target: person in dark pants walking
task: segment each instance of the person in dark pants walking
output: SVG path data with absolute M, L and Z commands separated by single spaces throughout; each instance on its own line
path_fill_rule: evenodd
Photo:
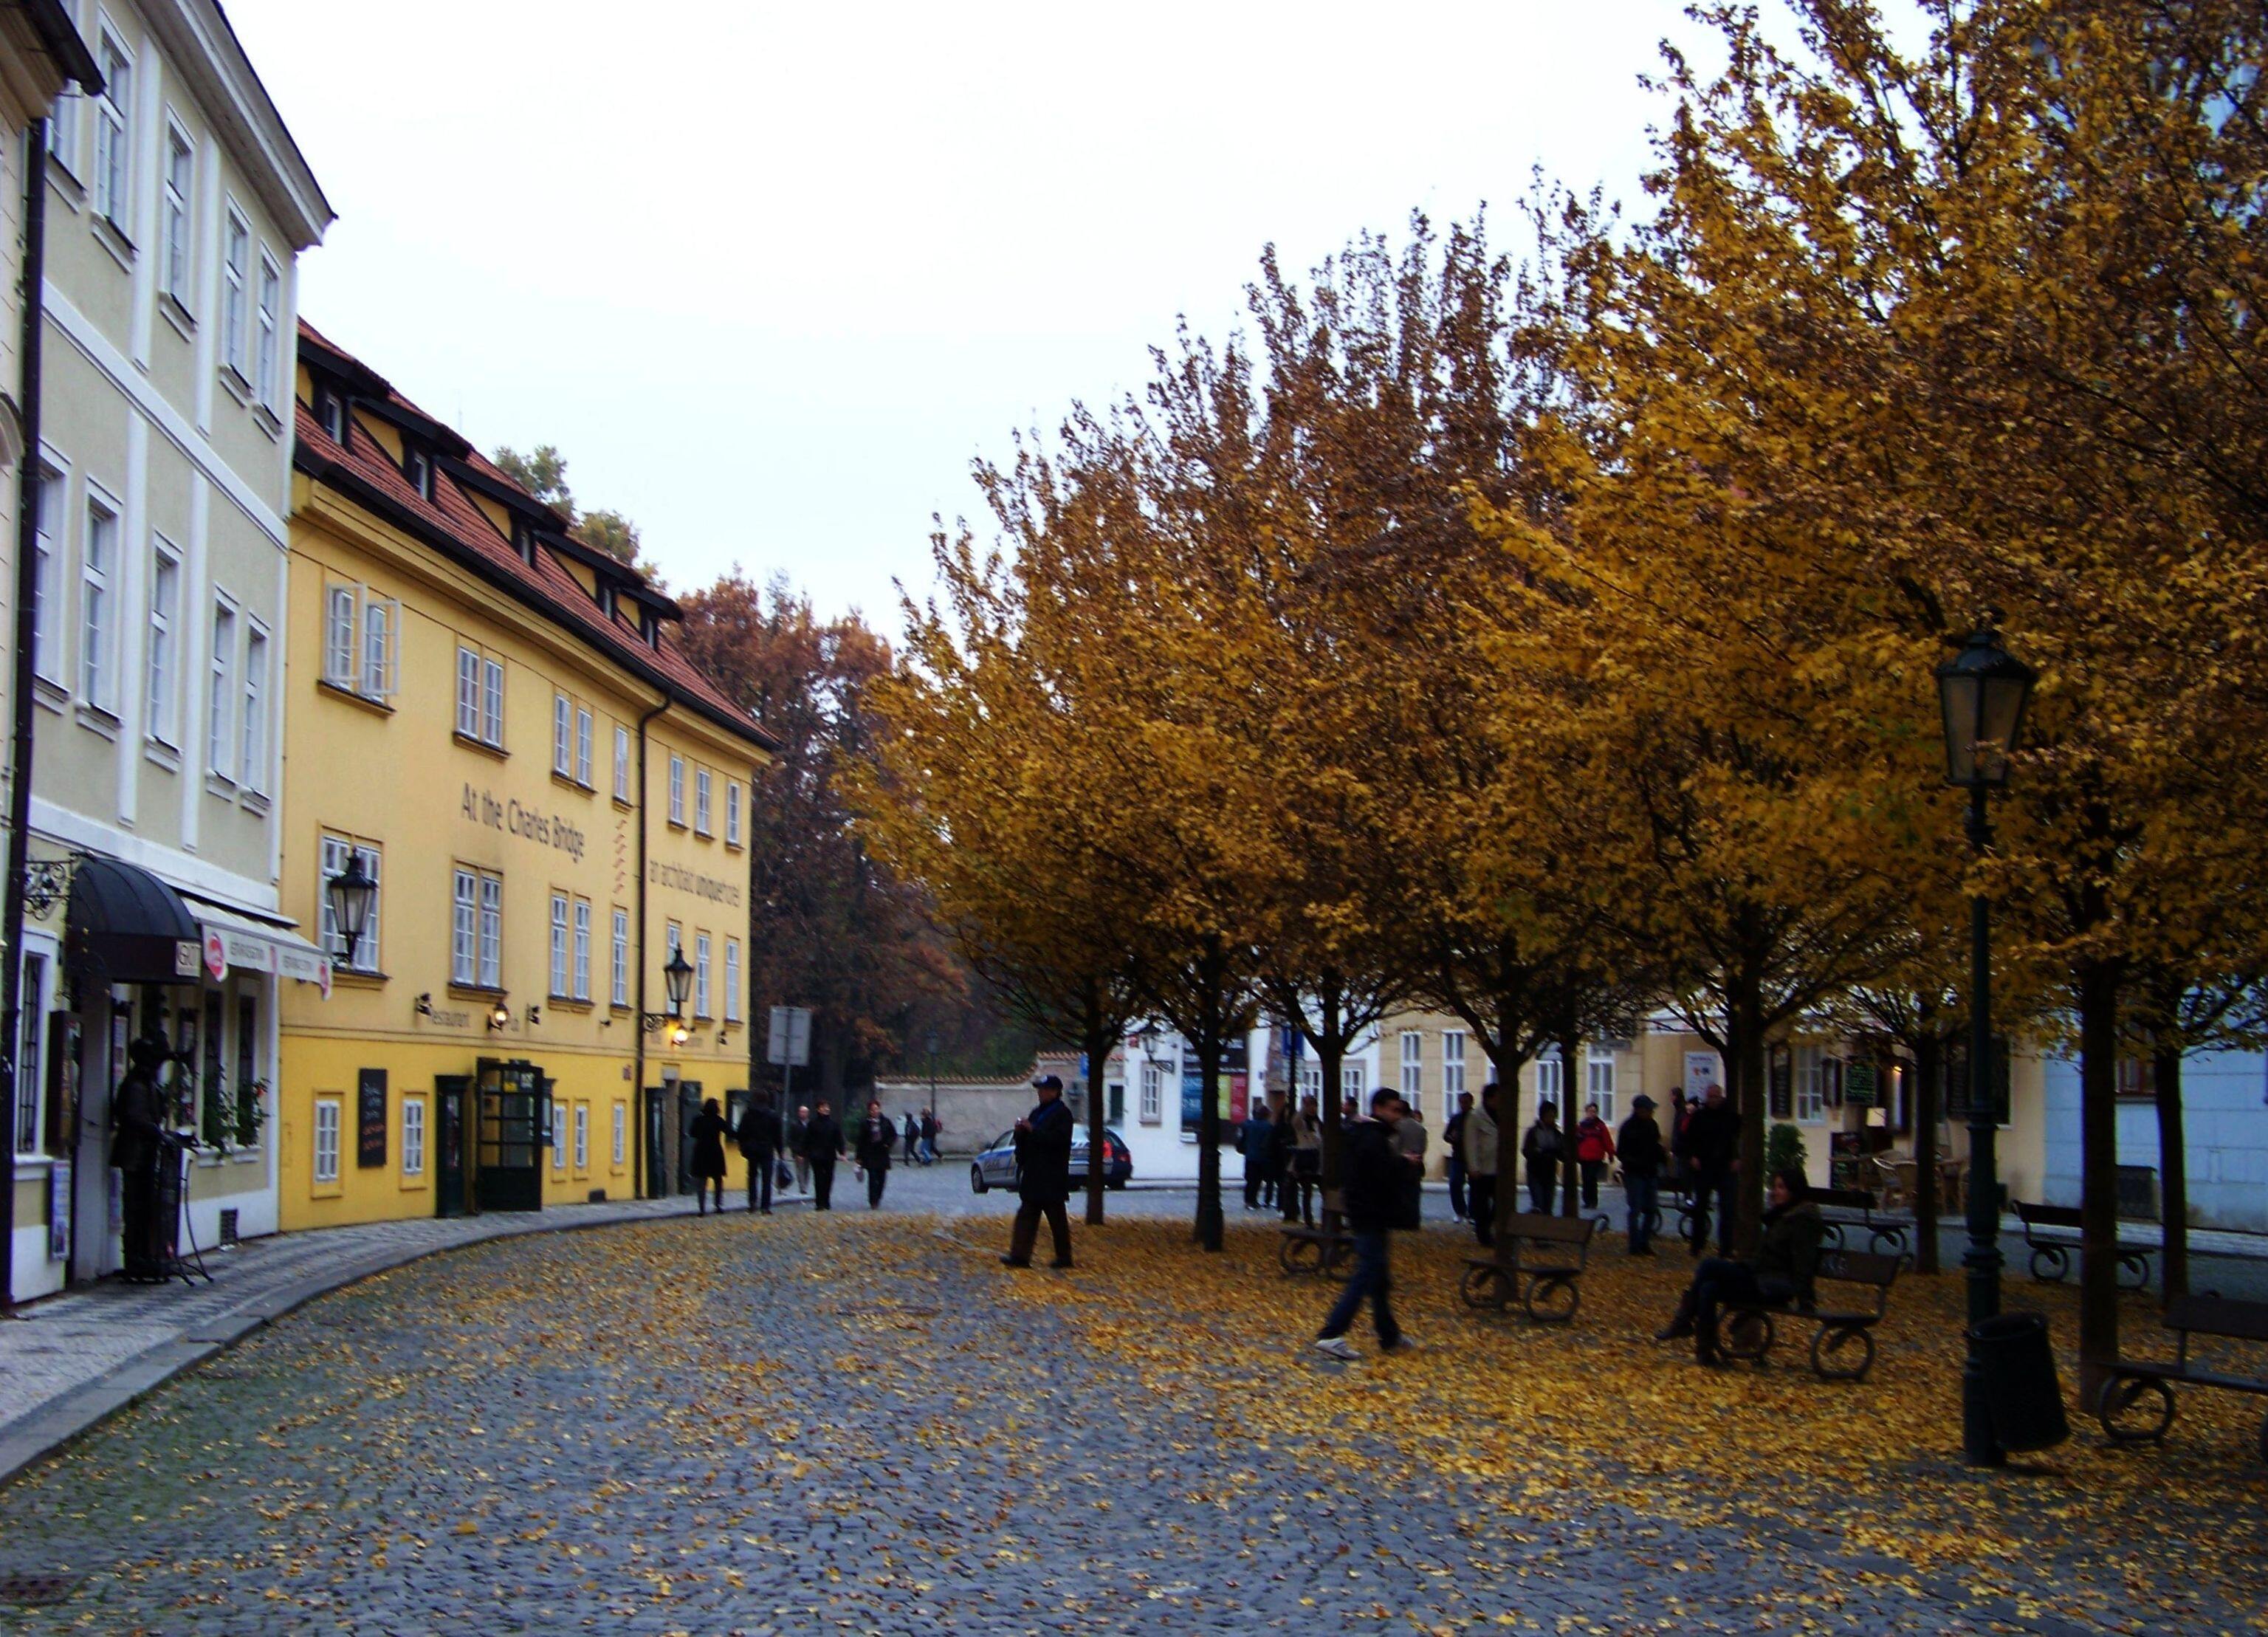
M 1631 1115 L 1621 1125 L 1617 1138 L 1627 1206 L 1627 1242 L 1630 1255 L 1653 1257 L 1651 1239 L 1659 1206 L 1659 1182 L 1664 1161 L 1664 1150 L 1660 1132 L 1653 1117 L 1654 1101 L 1642 1092 L 1632 1100 Z
M 1264 1101 L 1256 1101 L 1240 1129 L 1237 1139 L 1238 1151 L 1244 1156 L 1244 1199 L 1247 1211 L 1262 1209 L 1273 1161 L 1274 1125 Z
M 884 1113 L 880 1101 L 873 1101 L 856 1136 L 855 1158 L 866 1183 L 870 1210 L 880 1207 L 899 1134 L 898 1130 Z
M 844 1136 L 841 1126 L 832 1115 L 830 1102 L 821 1099 L 805 1129 L 803 1153 L 809 1165 L 815 1211 L 831 1210 L 831 1192 L 836 1162 L 845 1154 Z
M 1359 1356 L 1345 1335 L 1365 1300 L 1369 1300 L 1381 1351 L 1391 1352 L 1404 1343 L 1390 1304 L 1389 1234 L 1395 1229 L 1417 1227 L 1415 1165 L 1395 1143 L 1395 1133 L 1403 1106 L 1396 1092 L 1381 1088 L 1371 1094 L 1372 1117 L 1353 1123 L 1344 1131 L 1345 1174 L 1343 1195 L 1354 1255 L 1354 1267 L 1313 1346 L 1317 1352 L 1343 1361 Z
M 1469 1169 L 1462 1147 L 1467 1119 L 1475 1103 L 1471 1093 L 1461 1094 L 1457 1106 L 1446 1123 L 1443 1130 L 1447 1184 L 1454 1219 L 1466 1220 L 1469 1212 L 1467 1180 Z
M 1521 1151 L 1526 1165 L 1526 1177 L 1532 1211 L 1539 1214 L 1552 1214 L 1563 1144 L 1557 1124 L 1556 1105 L 1549 1102 L 1539 1103 L 1535 1120 L 1523 1137 Z
M 1299 1188 L 1294 1173 L 1297 1150 L 1296 1115 L 1287 1101 L 1278 1110 L 1274 1121 L 1270 1155 L 1277 1205 L 1286 1223 L 1299 1220 Z
M 748 1167 L 748 1211 L 770 1213 L 779 1132 L 777 1112 L 768 1095 L 760 1099 L 743 1113 L 736 1136 L 737 1145 Z
M 1484 1248 L 1494 1247 L 1494 1220 L 1498 1191 L 1500 1133 L 1498 1121 L 1499 1088 L 1493 1080 L 1484 1086 L 1479 1106 L 1465 1113 L 1460 1132 L 1466 1157 L 1468 1206 L 1478 1243 Z
M 1056 1252 L 1050 1267 L 1069 1269 L 1072 1265 L 1070 1229 L 1064 1206 L 1069 1195 L 1069 1164 L 1074 1137 L 1074 1121 L 1061 1099 L 1062 1081 L 1055 1074 L 1042 1074 L 1031 1082 L 1038 1095 L 1037 1105 L 1014 1126 L 1020 1202 L 1013 1224 L 1011 1247 L 1001 1261 L 1009 1267 L 1029 1267 L 1041 1216 L 1047 1216 Z
M 807 1135 L 812 1110 L 807 1105 L 798 1105 L 794 1117 L 788 1125 L 787 1151 L 792 1159 L 798 1191 L 806 1191 L 809 1184 L 809 1164 L 807 1155 Z
M 1315 1227 L 1314 1196 L 1320 1184 L 1322 1131 L 1318 1099 L 1312 1095 L 1304 1097 L 1296 1114 L 1288 1114 L 1282 1125 L 1289 1129 L 1292 1148 L 1291 1161 L 1279 1184 L 1285 1220 Z
M 1693 1222 L 1690 1254 L 1697 1258 L 1704 1253 L 1708 1237 L 1712 1201 L 1717 1206 L 1719 1256 L 1730 1257 L 1735 1225 L 1734 1190 L 1737 1171 L 1742 1116 L 1727 1102 L 1721 1084 L 1707 1085 L 1701 1105 L 1689 1115 L 1684 1134 L 1685 1154 L 1693 1180 Z
M 174 1162 L 174 1152 L 165 1148 L 164 1097 L 156 1078 L 168 1054 L 166 1041 L 146 1036 L 133 1039 L 128 1049 L 128 1069 L 113 1094 L 110 1166 L 121 1172 L 123 1276 L 135 1280 L 162 1279 L 166 1274 L 166 1234 L 158 1220 L 158 1179 L 160 1162 Z
M 713 1189 L 716 1209 L 721 1213 L 725 1169 L 723 1140 L 727 1130 L 718 1099 L 707 1099 L 689 1128 L 693 1149 L 690 1169 L 695 1180 L 700 1213 L 706 1214 L 710 1207 L 710 1195 Z
M 1773 1175 L 1757 1255 L 1753 1263 L 1714 1257 L 1702 1262 L 1669 1324 L 1655 1335 L 1658 1342 L 1692 1337 L 1697 1361 L 1706 1365 L 1722 1364 L 1717 1325 L 1720 1305 L 1754 1303 L 1772 1305 L 1810 1301 L 1818 1268 L 1825 1226 L 1801 1171 L 1787 1169 Z
M 902 1130 L 904 1158 L 909 1163 L 917 1161 L 919 1157 L 920 1126 L 914 1113 L 909 1112 L 905 1116 Z

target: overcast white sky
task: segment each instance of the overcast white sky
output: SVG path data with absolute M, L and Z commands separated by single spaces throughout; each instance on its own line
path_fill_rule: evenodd
M 970 458 L 1005 453 L 1010 433 L 1137 386 L 1181 313 L 1211 334 L 1226 332 L 1265 242 L 1302 269 L 1365 227 L 1398 231 L 1415 207 L 1444 222 L 1491 203 L 1504 244 L 1533 167 L 1630 199 L 1660 103 L 1638 89 L 1664 33 L 1691 37 L 1674 0 L 1404 0 L 1392 5 L 1197 4 L 865 6 L 477 0 L 224 0 L 230 18 L 340 215 L 326 243 L 302 260 L 306 316 L 480 446 L 557 444 L 578 504 L 627 512 L 672 585 L 688 590 L 740 562 L 759 576 L 782 569 L 828 613 L 856 607 L 895 634 L 896 578 L 927 591 L 930 515 L 976 513 Z

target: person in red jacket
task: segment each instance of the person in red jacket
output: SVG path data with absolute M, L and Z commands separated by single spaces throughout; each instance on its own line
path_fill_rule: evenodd
M 1586 1104 L 1585 1114 L 1575 1132 L 1575 1154 L 1580 1171 L 1583 1207 L 1587 1211 L 1597 1208 L 1600 1179 L 1608 1163 L 1616 1157 L 1616 1150 L 1613 1131 L 1601 1117 L 1599 1103 L 1593 1102 Z

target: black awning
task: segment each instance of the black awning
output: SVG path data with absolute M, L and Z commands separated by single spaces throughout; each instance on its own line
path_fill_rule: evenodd
M 202 930 L 178 892 L 150 872 L 116 859 L 91 856 L 82 859 L 72 875 L 66 923 L 65 964 L 75 984 L 195 983 L 202 972 Z

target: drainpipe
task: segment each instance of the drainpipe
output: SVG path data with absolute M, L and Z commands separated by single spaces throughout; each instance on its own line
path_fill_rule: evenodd
M 667 696 L 641 716 L 637 724 L 637 867 L 635 898 L 637 963 L 634 989 L 634 1163 L 633 1198 L 644 1198 L 648 1169 L 645 1155 L 647 1113 L 644 1086 L 647 984 L 648 795 L 648 724 L 668 709 Z
M 8 1242 L 0 1250 L 0 1309 L 13 1306 L 13 1244 L 18 1067 L 21 1038 L 21 948 L 26 908 L 27 832 L 34 740 L 33 673 L 34 608 L 38 593 L 36 552 L 40 470 L 41 339 L 43 335 L 44 234 L 48 122 L 34 121 L 27 132 L 18 401 L 25 446 L 19 461 L 11 697 L 12 718 L 4 896 L 0 896 L 0 1102 L 5 1107 L 8 1129 L 0 1141 L 0 1199 L 7 1202 Z

